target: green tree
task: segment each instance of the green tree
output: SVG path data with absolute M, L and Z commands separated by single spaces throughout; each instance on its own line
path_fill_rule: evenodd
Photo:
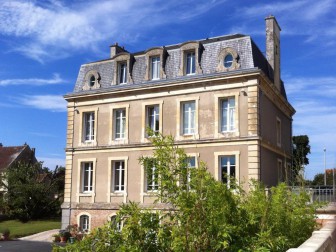
M 312 185 L 324 185 L 324 178 L 325 174 L 323 173 L 319 173 L 315 175 L 313 180 Z M 326 172 L 326 184 L 329 185 L 333 185 L 333 169 L 327 169 Z M 334 168 L 335 172 L 336 175 L 336 168 Z
M 59 200 L 54 197 L 57 192 L 60 178 L 53 179 L 53 173 L 43 168 L 42 170 L 42 163 L 30 164 L 32 163 L 17 162 L 9 168 L 2 174 L 0 179 L 2 187 L 6 188 L 6 193 L 4 193 L 2 201 L 3 212 L 12 218 L 18 219 L 24 222 L 35 219 L 52 216 L 58 211 L 60 204 Z
M 314 210 L 315 205 L 307 205 L 308 197 L 304 191 L 294 194 L 283 184 L 271 189 L 267 195 L 265 191 L 265 187 L 257 182 L 253 182 L 248 193 L 243 190 L 234 180 L 230 180 L 230 186 L 214 179 L 202 161 L 197 169 L 188 167 L 187 156 L 183 150 L 175 145 L 172 136 L 165 137 L 158 135 L 151 138 L 155 148 L 152 158 L 144 157 L 139 159 L 146 169 L 146 172 L 152 174 L 151 166 L 154 158 L 158 181 L 158 189 L 153 193 L 157 198 L 152 209 L 142 209 L 139 204 L 133 202 L 122 205 L 115 221 L 107 223 L 104 227 L 92 231 L 83 241 L 64 247 L 54 247 L 54 251 L 284 251 L 289 248 L 297 246 L 310 236 L 315 227 Z M 155 210 L 159 206 L 165 208 L 160 212 Z M 123 222 L 123 229 L 119 228 Z
M 293 136 L 292 140 L 293 144 L 293 177 L 294 181 L 302 181 L 303 178 L 300 179 L 299 174 L 302 170 L 304 166 L 305 165 L 309 164 L 309 160 L 307 156 L 310 152 L 309 137 L 306 135 L 300 135 L 298 136 Z

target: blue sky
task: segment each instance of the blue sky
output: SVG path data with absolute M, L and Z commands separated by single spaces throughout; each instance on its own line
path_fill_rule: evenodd
M 296 110 L 293 127 L 294 135 L 307 134 L 310 139 L 311 148 L 310 163 L 306 168 L 308 178 L 312 178 L 315 173 L 323 172 L 323 149 L 326 148 L 327 168 L 336 167 L 336 21 L 336 0 L 263 1 L 223 0 L 145 0 L 112 0 L 108 1 L 86 0 L 0 0 L 0 7 L 0 141 L 5 146 L 28 144 L 36 149 L 37 158 L 50 168 L 65 164 L 66 106 L 63 95 L 72 91 L 81 64 L 109 58 L 109 46 L 117 42 L 131 52 L 139 51 L 152 47 L 172 44 L 215 36 L 238 33 L 250 35 L 262 51 L 265 51 L 265 17 L 271 14 L 276 17 L 281 28 L 281 56 L 282 78 L 285 83 L 289 100 Z

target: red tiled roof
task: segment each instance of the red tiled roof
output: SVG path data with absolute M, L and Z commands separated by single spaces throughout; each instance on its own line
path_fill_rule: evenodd
M 25 145 L 21 146 L 16 146 L 6 147 L 0 146 L 0 171 L 7 168 L 7 167 L 15 161 L 20 154 L 28 145 Z

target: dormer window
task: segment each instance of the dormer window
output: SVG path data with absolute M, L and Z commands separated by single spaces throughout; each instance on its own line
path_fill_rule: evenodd
M 222 72 L 227 71 L 236 70 L 240 68 L 240 64 L 238 63 L 239 57 L 239 56 L 236 50 L 230 47 L 226 47 L 226 48 L 221 49 L 219 53 L 218 58 L 217 72 Z
M 90 79 L 89 86 L 92 87 L 95 85 L 96 79 L 94 75 L 92 75 Z
M 160 79 L 160 57 L 158 56 L 152 56 L 154 57 L 150 57 L 151 65 L 151 80 L 155 80 Z
M 165 69 L 164 69 L 167 56 L 167 53 L 165 49 L 161 47 L 155 47 L 146 51 L 145 57 L 146 61 L 146 70 L 144 78 L 145 81 L 156 80 L 165 79 L 166 77 Z
M 187 75 L 191 75 L 195 74 L 195 52 L 193 52 L 189 51 L 191 52 L 186 52 L 185 55 L 186 65 L 185 74 Z
M 202 74 L 201 63 L 200 65 L 203 49 L 204 51 L 203 45 L 198 42 L 194 41 L 196 42 L 187 42 L 181 45 L 180 49 L 181 57 L 180 66 L 178 74 L 178 76 L 193 75 L 198 74 Z
M 133 82 L 132 73 L 133 65 L 135 60 L 133 56 L 130 53 L 126 52 L 121 52 L 113 57 L 114 63 L 114 69 L 113 73 L 114 75 L 113 79 L 112 84 L 116 85 L 125 84 L 132 84 Z
M 119 63 L 118 64 L 118 84 L 123 84 L 127 83 L 127 63 L 125 62 L 121 62 Z
M 226 55 L 224 59 L 224 67 L 229 68 L 232 66 L 233 62 L 233 58 L 232 53 L 231 55 L 230 53 Z
M 100 77 L 99 73 L 95 70 L 89 70 L 85 75 L 84 84 L 82 89 L 85 90 L 90 90 L 100 88 Z

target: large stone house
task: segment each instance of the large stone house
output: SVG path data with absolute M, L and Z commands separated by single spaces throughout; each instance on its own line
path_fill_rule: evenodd
M 64 202 L 62 206 L 62 226 L 77 223 L 84 229 L 90 229 L 103 224 L 111 219 L 123 202 L 136 201 L 145 207 L 151 205 L 153 198 L 150 192 L 158 187 L 154 168 L 151 174 L 146 174 L 146 169 L 139 164 L 138 157 L 152 155 L 153 149 L 146 133 L 146 126 L 165 135 L 173 135 L 177 144 L 184 148 L 190 159 L 190 166 L 197 166 L 200 160 L 205 161 L 214 177 L 225 182 L 227 174 L 236 178 L 239 183 L 247 182 L 251 179 L 261 180 L 267 185 L 274 185 L 287 178 L 291 163 L 292 116 L 296 112 L 287 100 L 284 85 L 280 77 L 280 28 L 275 18 L 271 16 L 266 18 L 266 58 L 249 35 L 236 34 L 216 37 L 153 48 L 131 54 L 117 44 L 110 46 L 110 58 L 82 65 L 73 92 L 64 96 L 68 104 L 68 118 L 66 152 L 66 174 Z

